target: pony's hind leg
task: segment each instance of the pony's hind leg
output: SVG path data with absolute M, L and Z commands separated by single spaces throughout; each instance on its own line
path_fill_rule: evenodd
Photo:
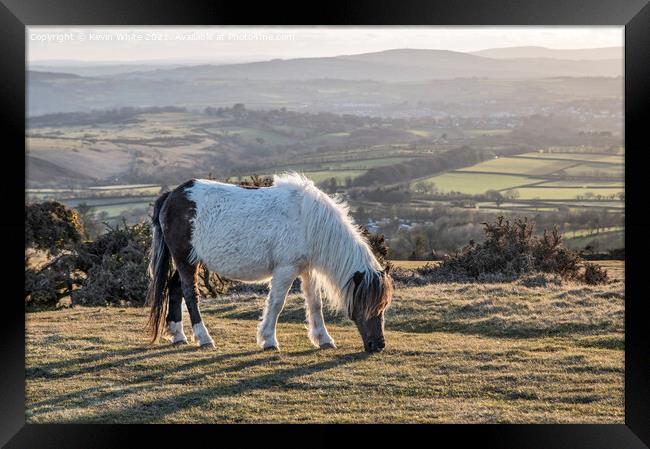
M 184 332 L 182 317 L 182 285 L 179 272 L 175 271 L 168 284 L 169 298 L 169 304 L 166 321 L 167 325 L 166 330 L 173 344 L 187 344 L 187 338 Z
M 262 322 L 258 325 L 257 344 L 266 350 L 279 349 L 279 347 L 276 336 L 276 326 L 279 315 L 284 305 L 287 294 L 293 282 L 297 276 L 296 268 L 292 267 L 283 267 L 274 269 L 270 290 L 265 307 Z
M 313 279 L 307 272 L 301 275 L 302 283 L 302 290 L 305 297 L 305 309 L 308 325 L 309 338 L 313 345 L 322 349 L 331 348 L 336 348 L 335 342 L 328 332 L 325 325 L 322 309 L 322 303 L 320 293 L 317 288 Z
M 198 342 L 201 347 L 214 348 L 214 341 L 203 323 L 199 309 L 198 302 L 199 297 L 198 292 L 197 281 L 198 265 L 184 262 L 177 265 L 180 276 L 182 291 L 190 317 L 193 333 L 193 341 Z

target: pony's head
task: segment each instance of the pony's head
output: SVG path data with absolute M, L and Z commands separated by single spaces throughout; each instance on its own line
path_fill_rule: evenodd
M 384 311 L 391 302 L 393 290 L 392 280 L 389 274 L 389 267 L 382 271 L 373 271 L 355 272 L 351 279 L 354 285 L 350 306 L 348 310 L 350 319 L 354 321 L 361 335 L 366 352 L 378 352 L 383 350 L 385 346 L 384 331 Z

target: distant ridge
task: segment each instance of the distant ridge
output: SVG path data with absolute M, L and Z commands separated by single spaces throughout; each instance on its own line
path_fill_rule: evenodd
M 128 106 L 139 107 L 178 105 L 189 107 L 221 106 L 242 103 L 258 108 L 284 107 L 324 109 L 338 112 L 347 111 L 358 114 L 371 114 L 389 109 L 384 105 L 408 102 L 466 102 L 476 98 L 499 98 L 518 103 L 525 97 L 533 101 L 539 93 L 522 88 L 515 96 L 508 92 L 523 81 L 531 81 L 544 91 L 548 88 L 541 80 L 552 78 L 566 78 L 565 84 L 581 92 L 597 84 L 611 94 L 617 95 L 622 87 L 623 66 L 622 59 L 590 60 L 551 59 L 539 57 L 545 50 L 526 53 L 537 57 L 501 59 L 447 50 L 401 48 L 368 53 L 323 57 L 280 59 L 245 63 L 185 65 L 177 67 L 148 65 L 84 67 L 82 72 L 71 67 L 71 74 L 61 73 L 69 68 L 62 66 L 50 71 L 47 67 L 28 67 L 28 110 L 30 116 L 52 113 L 112 109 Z M 505 80 L 509 87 L 483 84 L 481 80 Z M 504 107 L 502 103 L 477 103 L 487 110 Z
M 543 47 L 531 46 L 523 46 L 521 47 L 512 47 L 487 49 L 470 53 L 473 55 L 491 58 L 501 59 L 524 58 L 542 58 L 572 60 L 599 60 L 622 59 L 624 55 L 624 47 L 608 47 L 584 49 L 555 49 Z
M 372 80 L 386 82 L 406 82 L 438 79 L 469 78 L 473 77 L 501 79 L 528 79 L 563 76 L 622 76 L 622 66 L 619 59 L 593 60 L 548 59 L 541 65 L 535 51 L 525 58 L 497 59 L 480 55 L 444 50 L 418 49 L 391 49 L 378 52 L 330 57 L 283 59 L 238 64 L 218 65 L 206 64 L 148 71 L 137 71 L 116 75 L 115 79 L 154 79 L 163 80 L 230 79 L 286 80 L 340 79 L 345 80 Z

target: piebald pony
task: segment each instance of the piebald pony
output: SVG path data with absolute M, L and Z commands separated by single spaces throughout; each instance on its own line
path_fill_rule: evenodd
M 271 286 L 257 335 L 257 342 L 263 349 L 277 349 L 276 324 L 291 285 L 297 277 L 301 278 L 311 343 L 320 348 L 336 348 L 335 343 L 325 327 L 322 310 L 321 291 L 337 310 L 344 312 L 355 322 L 363 339 L 364 349 L 370 353 L 384 349 L 384 311 L 392 298 L 392 280 L 374 256 L 368 244 L 352 221 L 347 205 L 326 195 L 304 176 L 292 173 L 274 177 L 273 186 L 253 189 L 207 180 L 191 180 L 160 196 L 155 203 L 152 221 L 153 238 L 150 268 L 151 281 L 147 299 L 151 307 L 149 326 L 155 341 L 166 312 L 166 331 L 173 343 L 186 343 L 181 314 L 181 303 L 184 298 L 192 322 L 193 339 L 203 346 L 214 347 L 214 342 L 202 321 L 198 306 L 197 273 L 199 263 L 224 277 L 245 282 L 271 281 Z

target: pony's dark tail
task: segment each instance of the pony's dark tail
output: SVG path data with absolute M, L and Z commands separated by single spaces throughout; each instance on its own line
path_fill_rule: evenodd
M 148 325 L 148 330 L 153 343 L 157 340 L 159 333 L 161 323 L 166 312 L 168 301 L 168 297 L 167 286 L 170 275 L 170 255 L 169 250 L 164 240 L 159 218 L 161 208 L 168 196 L 170 192 L 166 192 L 159 197 L 154 204 L 152 220 L 152 240 L 150 256 L 149 269 L 150 280 L 146 300 L 146 304 L 151 307 Z

